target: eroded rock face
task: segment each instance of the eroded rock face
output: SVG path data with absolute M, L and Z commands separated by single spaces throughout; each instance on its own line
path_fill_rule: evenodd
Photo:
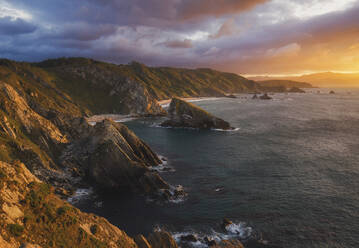
M 144 85 L 136 80 L 118 73 L 114 70 L 107 70 L 103 68 L 100 69 L 93 65 L 83 65 L 85 66 L 66 67 L 61 69 L 70 74 L 75 75 L 83 80 L 89 81 L 91 87 L 96 87 L 108 93 L 108 98 L 115 101 L 113 105 L 118 105 L 119 109 L 114 109 L 113 113 L 137 115 L 165 115 L 166 113 L 162 107 L 157 102 L 152 95 L 151 96 Z
M 87 179 L 98 188 L 102 190 L 114 192 L 141 193 L 152 195 L 157 193 L 161 189 L 169 189 L 169 185 L 156 173 L 149 169 L 158 165 L 162 162 L 155 153 L 141 140 L 123 124 L 114 122 L 107 119 L 90 128 L 88 136 L 73 144 L 69 149 L 69 153 L 65 159 L 69 160 L 68 167 L 74 167 L 78 166 L 87 175 Z M 75 158 L 75 161 L 70 162 L 71 158 Z M 74 162 L 79 164 L 72 164 Z
M 184 127 L 206 129 L 221 129 L 226 130 L 233 129 L 228 122 L 214 116 L 200 108 L 192 104 L 177 98 L 173 98 L 170 104 L 168 111 L 169 119 L 161 124 L 161 126 L 168 127 Z
M 160 232 L 155 232 L 150 234 L 147 239 L 153 248 L 178 248 L 178 247 L 175 241 L 171 235 L 167 232 L 162 231 Z
M 52 247 L 100 247 L 123 248 L 138 248 L 136 242 L 124 232 L 108 222 L 106 219 L 92 214 L 83 213 L 66 202 L 54 195 L 50 186 L 41 182 L 22 163 L 11 164 L 0 162 L 0 210 L 0 247 L 49 247 L 50 243 Z
M 15 119 L 28 134 L 37 137 L 37 143 L 47 149 L 50 145 L 49 143 L 59 144 L 62 143 L 67 143 L 68 141 L 67 137 L 61 133 L 61 132 L 54 124 L 37 113 L 31 109 L 23 97 L 21 97 L 13 87 L 6 83 L 0 82 L 0 91 L 2 96 L 4 96 L 0 98 L 0 104 L 3 110 L 10 116 Z M 3 117 L 2 125 L 5 130 L 12 136 L 16 138 L 16 132 L 12 127 L 12 131 L 8 124 L 6 117 Z

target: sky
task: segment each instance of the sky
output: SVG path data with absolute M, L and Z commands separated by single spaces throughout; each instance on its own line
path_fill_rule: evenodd
M 171 66 L 192 68 L 207 67 L 247 75 L 287 75 L 326 71 L 347 72 L 359 72 L 359 0 L 75 0 L 0 0 L 0 57 L 24 61 L 39 61 L 50 58 L 83 56 L 114 63 L 121 64 L 137 61 L 152 66 Z

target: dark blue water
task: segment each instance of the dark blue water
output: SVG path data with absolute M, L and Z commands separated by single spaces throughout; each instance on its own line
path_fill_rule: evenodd
M 169 129 L 154 127 L 158 119 L 138 120 L 126 123 L 136 134 L 144 140 L 158 153 L 168 158 L 169 164 L 175 168 L 176 172 L 160 174 L 170 183 L 183 185 L 189 194 L 187 200 L 181 203 L 160 205 L 147 203 L 143 199 L 127 198 L 116 196 L 104 197 L 102 207 L 94 207 L 89 203 L 79 204 L 82 209 L 100 214 L 132 235 L 139 233 L 149 233 L 157 224 L 177 233 L 190 229 L 197 232 L 208 233 L 217 228 L 224 216 L 237 222 L 242 221 L 254 229 L 256 234 L 274 244 L 285 247 L 359 247 L 359 90 L 337 90 L 336 95 L 310 93 L 304 94 L 276 94 L 271 101 L 252 100 L 246 95 L 241 95 L 236 99 L 222 99 L 202 101 L 194 103 L 241 129 L 234 132 L 204 131 L 181 129 Z

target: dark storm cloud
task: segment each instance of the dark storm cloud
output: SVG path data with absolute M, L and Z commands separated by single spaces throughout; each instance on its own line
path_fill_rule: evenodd
M 8 16 L 7 16 L 0 18 L 0 35 L 15 35 L 31 33 L 35 31 L 36 30 L 36 26 L 23 20 L 19 18 L 14 19 Z
M 164 45 L 165 47 L 172 48 L 191 48 L 193 47 L 192 42 L 191 40 L 187 39 L 183 40 L 176 40 L 168 41 L 158 44 L 160 45 Z
M 135 59 L 151 65 L 163 65 L 197 67 L 210 66 L 226 70 L 251 73 L 268 71 L 272 68 L 289 67 L 289 56 L 300 58 L 303 62 L 311 53 L 316 54 L 315 46 L 325 47 L 328 53 L 335 49 L 344 49 L 349 46 L 355 48 L 358 41 L 359 12 L 358 3 L 349 9 L 303 19 L 293 16 L 294 10 L 299 6 L 310 5 L 319 2 L 315 0 L 268 1 L 264 0 L 103 0 L 52 1 L 34 0 L 30 1 L 20 0 L 0 0 L 0 4 L 5 1 L 9 9 L 21 10 L 32 18 L 10 17 L 0 17 L 0 34 L 7 37 L 0 40 L 0 56 L 23 60 L 37 60 L 60 56 L 86 56 L 117 63 L 125 63 Z

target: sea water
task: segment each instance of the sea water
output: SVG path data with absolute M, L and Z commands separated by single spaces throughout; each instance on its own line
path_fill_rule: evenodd
M 354 89 L 337 89 L 335 94 L 330 94 L 328 89 L 313 89 L 304 94 L 272 94 L 273 100 L 252 100 L 251 95 L 241 94 L 234 99 L 222 98 L 200 101 L 194 103 L 211 113 L 230 122 L 238 130 L 229 132 L 209 130 L 158 128 L 161 119 L 155 118 L 134 120 L 125 124 L 157 152 L 167 158 L 167 164 L 172 170 L 160 172 L 162 177 L 173 185 L 182 185 L 189 194 L 185 199 L 176 203 L 160 204 L 148 201 L 144 198 L 118 195 L 97 196 L 96 200 L 86 200 L 76 203 L 81 209 L 102 215 L 131 235 L 140 233 L 147 234 L 155 228 L 162 228 L 172 232 L 175 238 L 184 233 L 194 233 L 200 236 L 208 236 L 216 238 L 231 238 L 231 232 L 224 233 L 220 228 L 221 220 L 226 217 L 234 222 L 233 229 L 234 238 L 247 239 L 250 234 L 279 247 L 359 247 L 359 91 Z

